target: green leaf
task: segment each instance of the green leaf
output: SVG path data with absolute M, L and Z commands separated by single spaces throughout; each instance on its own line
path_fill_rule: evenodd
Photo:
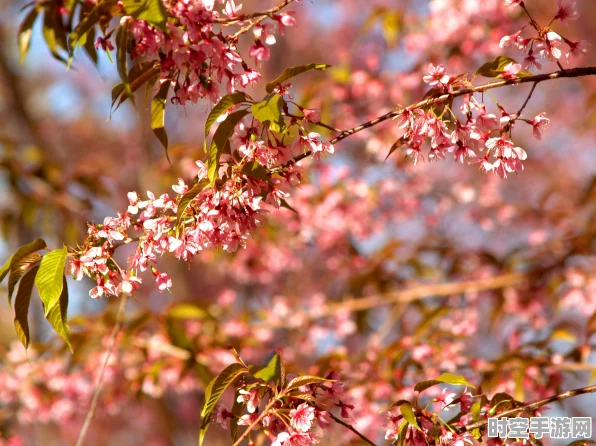
M 219 102 L 215 105 L 209 114 L 205 124 L 205 141 L 206 141 L 210 132 L 211 128 L 218 118 L 223 114 L 230 108 L 235 105 L 248 101 L 249 97 L 243 92 L 235 92 L 235 93 L 227 95 L 221 98 Z
M 280 202 L 280 206 L 289 210 L 293 212 L 298 215 L 299 215 L 298 211 L 289 204 L 285 199 L 281 199 Z
M 389 11 L 385 13 L 382 17 L 381 22 L 384 36 L 387 43 L 389 47 L 393 47 L 397 44 L 398 40 L 403 24 L 403 18 L 402 13 L 398 10 L 394 11 Z
M 98 56 L 96 48 L 95 49 L 96 32 L 94 27 L 91 27 L 85 35 L 79 42 L 80 45 L 84 47 L 85 51 L 88 55 L 96 66 L 98 62 Z M 93 5 L 82 4 L 80 8 L 79 15 L 79 22 L 83 21 L 92 9 Z
M 171 308 L 170 309 L 167 314 L 168 317 L 176 319 L 193 320 L 203 320 L 208 318 L 211 316 L 205 310 L 193 304 L 182 303 L 184 304 L 179 304 Z
M 407 431 L 407 426 L 408 428 L 409 424 L 406 420 L 400 425 L 398 433 L 398 439 L 396 443 L 396 446 L 403 446 L 405 443 Z
M 159 90 L 152 100 L 151 111 L 151 128 L 164 147 L 168 161 L 169 161 L 168 148 L 168 140 L 165 128 L 165 109 L 168 93 L 171 85 L 169 81 L 165 81 L 161 86 Z
M 438 384 L 448 384 L 462 386 L 469 386 L 467 387 L 476 388 L 474 386 L 461 376 L 448 373 L 444 373 L 437 378 L 433 380 L 429 380 L 420 382 L 416 384 L 414 390 L 418 392 L 421 392 L 425 390 Z
M 285 122 L 282 115 L 283 107 L 286 103 L 278 93 L 268 95 L 264 100 L 251 106 L 251 111 L 254 117 L 273 132 L 280 133 L 285 131 Z
M 36 6 L 34 6 L 25 17 L 19 28 L 18 35 L 18 42 L 20 57 L 20 63 L 22 64 L 29 49 L 32 35 L 32 29 L 35 22 L 39 14 Z
M 32 242 L 21 247 L 10 257 L 0 271 L 0 283 L 2 282 L 8 273 L 14 265 L 26 256 L 32 253 L 42 249 L 46 248 L 47 245 L 43 239 L 37 238 Z
M 63 277 L 65 264 L 68 252 L 65 245 L 63 248 L 54 250 L 42 257 L 40 268 L 35 280 L 35 284 L 39 291 L 40 297 L 44 306 L 46 319 L 54 307 L 59 307 L 60 298 L 63 288 Z
M 66 278 L 63 274 L 61 279 L 62 283 L 62 290 L 60 294 L 58 304 L 51 308 L 46 318 L 55 330 L 66 342 L 72 353 L 73 349 L 69 339 L 69 328 L 67 322 L 68 294 L 68 289 L 66 281 Z M 44 304 L 44 308 L 48 308 Z
M 47 7 L 44 14 L 42 32 L 45 41 L 53 57 L 66 64 L 66 60 L 61 56 L 57 48 L 62 45 L 61 38 L 64 34 L 63 26 L 61 21 L 61 17 L 57 15 L 56 11 Z
M 416 429 L 421 430 L 419 426 L 413 409 L 411 403 L 408 402 L 401 404 L 400 409 L 401 413 L 404 418 L 409 424 L 413 425 Z
M 32 265 L 38 261 L 42 256 L 36 252 L 34 252 L 26 256 L 14 265 L 10 272 L 8 283 L 8 295 L 9 305 L 11 305 L 12 296 L 15 288 L 18 282 Z
M 86 42 L 88 32 L 97 24 L 107 8 L 116 3 L 118 0 L 104 0 L 97 3 L 85 18 L 84 17 L 69 35 L 68 44 L 71 56 L 78 45 L 84 45 Z
M 97 65 L 98 61 L 98 57 L 97 50 L 94 45 L 96 32 L 95 33 L 95 28 L 91 28 L 87 35 L 88 37 L 83 46 L 84 50 L 95 65 Z
M 291 397 L 295 399 L 299 399 L 307 401 L 312 402 L 316 401 L 315 397 L 309 394 L 292 394 Z
M 271 355 L 271 357 L 265 366 L 261 368 L 256 372 L 250 372 L 256 378 L 261 379 L 267 383 L 272 381 L 279 385 L 282 380 L 282 366 L 281 359 L 280 355 L 276 352 Z
M 312 63 L 307 65 L 292 67 L 285 69 L 283 73 L 274 80 L 270 82 L 266 85 L 266 89 L 267 93 L 271 93 L 278 85 L 293 77 L 305 72 L 312 70 L 324 70 L 332 66 L 320 63 L 319 63 Z
M 159 65 L 156 65 L 156 61 L 145 61 L 147 62 L 142 62 L 132 67 L 128 74 L 128 79 L 130 83 L 130 88 L 133 93 L 144 84 L 159 75 L 161 69 Z M 112 92 L 112 108 L 118 100 L 118 103 L 114 111 L 129 97 L 125 92 L 125 87 L 123 82 L 113 87 Z
M 242 172 L 251 177 L 271 183 L 271 179 L 267 170 L 267 169 L 256 161 L 250 164 L 248 163 L 243 166 Z
M 379 413 L 382 413 L 390 410 L 396 407 L 400 407 L 403 404 L 409 403 L 409 401 L 405 400 L 398 400 L 398 401 L 392 404 L 386 408 L 379 411 Z
M 139 20 L 144 20 L 148 23 L 165 31 L 166 29 L 167 14 L 164 6 L 161 0 L 122 0 L 122 3 L 127 14 L 130 15 Z
M 204 437 L 210 422 L 210 417 L 215 406 L 226 389 L 238 376 L 248 371 L 247 368 L 240 364 L 234 363 L 225 368 L 221 373 L 210 382 L 205 391 L 205 403 L 202 409 L 201 414 L 202 419 L 199 438 L 199 446 L 203 443 Z
M 518 62 L 506 56 L 499 56 L 494 59 L 484 64 L 476 71 L 475 76 L 482 76 L 494 78 L 500 76 L 505 72 L 505 68 L 508 64 L 512 63 L 516 64 Z M 531 73 L 525 71 L 521 71 L 516 75 L 519 77 L 524 77 L 531 76 Z
M 243 402 L 238 402 L 238 398 L 240 395 L 239 391 L 236 391 L 234 398 L 233 406 L 232 407 L 231 412 L 234 416 L 230 418 L 230 431 L 232 442 L 235 443 L 237 439 L 238 425 L 239 418 L 241 417 L 242 413 L 245 403 Z
M 28 321 L 28 313 L 33 286 L 35 277 L 39 268 L 39 265 L 34 265 L 25 275 L 21 281 L 15 300 L 15 312 L 14 325 L 16 333 L 26 349 L 27 349 L 30 341 L 30 337 Z
M 178 204 L 177 211 L 177 227 L 181 224 L 184 213 L 192 202 L 205 188 L 209 186 L 209 181 L 205 179 L 197 182 L 183 195 Z
M 117 53 L 117 68 L 125 91 L 126 91 L 127 96 L 134 100 L 128 77 L 127 58 L 128 36 L 129 21 L 124 23 L 126 24 L 121 25 L 118 29 L 116 37 Z
M 180 323 L 173 318 L 166 318 L 166 324 L 168 336 L 172 344 L 175 346 L 188 351 L 189 352 L 193 352 L 193 342 L 189 338 L 186 332 Z
M 333 382 L 333 380 L 329 380 L 321 377 L 308 375 L 303 375 L 305 376 L 300 376 L 295 378 L 288 384 L 287 389 L 289 391 L 296 389 L 302 386 L 320 383 L 327 382 Z
M 229 139 L 232 135 L 236 126 L 249 112 L 246 110 L 240 110 L 230 114 L 222 123 L 220 123 L 213 137 L 210 148 L 208 166 L 208 174 L 211 184 L 215 184 L 219 168 L 220 158 Z

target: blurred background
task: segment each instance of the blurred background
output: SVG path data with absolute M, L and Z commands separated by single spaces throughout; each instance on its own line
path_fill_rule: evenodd
M 503 180 L 451 160 L 413 165 L 401 149 L 384 161 L 400 132 L 391 121 L 338 143 L 335 155 L 317 164 L 305 163 L 307 181 L 287 200 L 299 214 L 283 209 L 273 212 L 244 250 L 237 253 L 203 252 L 191 266 L 164 257 L 162 266 L 173 278 L 171 293 L 160 293 L 151 285 L 142 288 L 128 306 L 125 329 L 109 369 L 106 387 L 87 445 L 195 445 L 205 382 L 234 359 L 227 347 L 232 344 L 247 362 L 259 363 L 270 350 L 279 349 L 291 373 L 339 371 L 348 382 L 356 426 L 384 445 L 381 410 L 395 399 L 412 397 L 412 384 L 443 372 L 462 373 L 480 383 L 486 393 L 506 392 L 521 400 L 532 400 L 593 382 L 596 372 L 594 346 L 596 327 L 596 141 L 596 78 L 551 81 L 539 85 L 523 115 L 531 119 L 544 110 L 552 121 L 541 142 L 532 137 L 531 127 L 514 129 L 515 140 L 529 153 L 524 172 Z M 137 94 L 135 107 L 127 102 L 110 117 L 111 87 L 119 81 L 116 68 L 102 52 L 96 64 L 81 51 L 70 71 L 51 55 L 40 22 L 34 27 L 31 51 L 20 65 L 16 37 L 25 1 L 0 0 L 0 251 L 2 258 L 36 237 L 43 237 L 51 248 L 83 242 L 88 224 L 127 209 L 127 191 L 166 193 L 179 177 L 189 181 L 196 173 L 195 160 L 204 158 L 202 128 L 211 103 L 169 108 L 167 119 L 171 166 L 150 128 L 148 105 L 143 93 Z M 422 98 L 427 88 L 421 81 L 429 62 L 445 64 L 448 74 L 468 73 L 504 51 L 497 46 L 501 38 L 526 24 L 520 10 L 504 9 L 502 0 L 471 1 L 467 0 L 315 0 L 293 5 L 298 26 L 278 37 L 269 62 L 260 67 L 264 80 L 271 80 L 287 67 L 316 62 L 332 64 L 332 69 L 291 80 L 296 103 L 322 110 L 323 120 L 342 130 Z M 33 347 L 26 353 L 13 334 L 13 312 L 7 304 L 0 306 L 0 430 L 7 440 L 29 445 L 73 444 L 88 406 L 97 370 L 118 302 L 88 298 L 91 281 L 70 283 L 70 320 L 75 354 L 70 354 L 53 334 L 36 301 L 30 307 Z M 578 0 L 579 20 L 555 27 L 568 39 L 593 41 L 596 31 L 596 2 Z M 526 85 L 491 92 L 485 99 L 490 111 L 498 111 L 491 98 L 514 114 L 531 88 Z M 549 416 L 589 416 L 595 414 L 596 398 L 583 396 L 552 407 Z M 527 4 L 537 22 L 547 24 L 556 12 L 555 0 L 535 0 Z M 273 1 L 244 0 L 243 11 L 259 11 L 275 5 Z M 435 285 L 484 280 L 489 284 L 444 291 Z M 228 444 L 225 431 L 213 426 L 208 444 Z M 593 66 L 596 58 L 593 52 L 567 66 Z M 376 297 L 375 305 L 360 309 L 354 299 Z M 406 303 L 398 294 L 410 287 L 420 292 Z M 360 444 L 343 431 L 333 443 Z M 246 35 L 239 47 L 244 55 L 253 38 Z M 555 64 L 545 62 L 544 72 L 558 70 Z M 249 93 L 259 98 L 263 85 Z

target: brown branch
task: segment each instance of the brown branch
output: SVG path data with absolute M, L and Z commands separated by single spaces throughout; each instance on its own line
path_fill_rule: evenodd
M 269 411 L 275 404 L 278 400 L 278 397 L 271 397 L 271 400 L 269 402 L 253 423 L 249 425 L 245 431 L 239 436 L 236 442 L 234 442 L 233 446 L 239 446 L 242 442 L 249 434 L 258 423 L 266 416 Z M 283 394 L 279 396 L 283 396 Z
M 417 286 L 413 288 L 380 295 L 373 295 L 365 297 L 349 299 L 324 305 L 313 311 L 296 314 L 298 319 L 302 317 L 307 321 L 323 318 L 335 314 L 341 310 L 356 312 L 396 303 L 407 303 L 431 297 L 449 296 L 469 292 L 494 290 L 522 284 L 527 280 L 527 275 L 522 273 L 510 273 L 486 279 L 482 279 L 449 283 Z M 268 322 L 264 324 L 269 328 L 287 327 L 287 321 Z
M 446 93 L 437 97 L 424 100 L 407 107 L 409 109 L 422 108 L 447 102 L 454 98 L 469 94 L 477 93 L 506 86 L 529 83 L 533 83 L 537 84 L 545 81 L 564 78 L 573 78 L 594 75 L 596 75 L 596 66 L 592 67 L 582 67 L 525 77 L 508 79 L 503 79 L 472 87 L 460 89 L 451 93 Z M 330 140 L 330 144 L 334 144 L 354 134 L 396 117 L 403 111 L 401 109 L 392 111 L 351 129 L 345 130 L 337 136 Z M 269 169 L 273 174 L 282 172 L 289 166 L 311 155 L 312 151 L 308 150 L 303 153 L 293 158 L 286 164 Z
M 255 18 L 265 18 L 279 11 L 287 6 L 295 0 L 284 0 L 276 6 L 264 11 L 239 15 L 239 16 L 231 19 L 227 18 L 219 17 L 212 21 L 215 23 L 217 23 L 229 25 L 241 22 Z
M 586 387 L 568 391 L 562 394 L 552 396 L 527 405 L 509 410 L 496 415 L 495 418 L 501 418 L 527 411 L 533 411 L 541 407 L 557 401 L 560 401 L 572 397 L 584 394 L 596 393 L 596 385 Z M 484 426 L 488 423 L 488 419 L 477 422 L 462 427 L 464 431 L 470 431 Z
M 231 36 L 231 40 L 236 40 L 239 36 L 245 33 L 264 20 L 269 16 L 263 16 L 245 26 Z
M 518 111 L 516 115 L 515 120 L 519 118 L 529 102 L 532 96 L 534 91 L 538 84 L 538 82 L 535 82 L 532 87 L 526 99 Z
M 376 446 L 377 445 L 357 430 L 352 426 L 334 415 L 330 412 L 328 412 L 331 418 L 337 423 L 343 426 L 351 431 L 356 435 L 362 439 L 363 441 L 372 446 Z M 323 410 L 321 409 L 317 407 L 318 409 Z

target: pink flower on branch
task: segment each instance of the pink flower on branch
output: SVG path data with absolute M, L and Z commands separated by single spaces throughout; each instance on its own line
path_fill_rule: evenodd
M 530 122 L 533 128 L 533 133 L 535 138 L 539 140 L 542 138 L 542 134 L 544 130 L 548 125 L 550 123 L 550 119 L 546 118 L 546 113 L 543 112 L 537 116 Z
M 435 66 L 431 63 L 428 68 L 429 74 L 423 77 L 424 82 L 429 84 L 432 87 L 437 88 L 443 90 L 447 88 L 451 80 L 450 76 L 445 73 L 445 68 L 443 65 L 439 65 Z
M 313 423 L 315 416 L 315 409 L 306 403 L 302 403 L 296 408 L 291 410 L 290 414 L 290 418 L 291 424 L 293 428 L 300 432 L 305 432 L 309 431 Z
M 555 16 L 555 19 L 559 19 L 562 23 L 566 24 L 569 20 L 577 20 L 579 17 L 579 12 L 577 11 L 576 0 L 558 0 L 558 10 Z

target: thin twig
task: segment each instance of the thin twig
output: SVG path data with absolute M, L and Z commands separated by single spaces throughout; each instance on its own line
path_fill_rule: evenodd
M 561 394 L 549 397 L 542 400 L 503 412 L 494 416 L 496 418 L 508 417 L 509 415 L 513 415 L 528 411 L 533 411 L 541 407 L 557 401 L 560 401 L 572 397 L 584 394 L 596 393 L 596 385 L 586 387 L 568 391 Z M 488 423 L 488 419 L 464 426 L 464 431 L 470 431 L 484 426 Z
M 511 130 L 515 122 L 520 118 L 523 111 L 526 107 L 530 100 L 536 87 L 538 84 L 538 82 L 535 82 L 532 87 L 528 95 L 520 108 L 513 118 L 509 120 L 503 129 L 503 133 L 505 133 Z
M 217 23 L 228 24 L 232 24 L 245 21 L 250 19 L 270 16 L 284 8 L 293 2 L 295 0 L 284 0 L 276 6 L 265 11 L 245 14 L 240 15 L 234 18 L 217 18 L 212 22 Z
M 329 413 L 331 418 L 337 423 L 341 425 L 350 430 L 359 437 L 365 442 L 372 446 L 376 446 L 377 445 L 357 430 L 352 426 L 334 415 L 332 413 L 328 412 Z
M 117 338 L 121 328 L 128 295 L 127 293 L 122 293 L 118 312 L 116 317 L 116 321 L 109 338 L 107 351 L 100 371 L 89 411 L 88 412 L 78 437 L 76 446 L 82 446 L 86 435 L 97 408 L 97 404 L 101 393 L 106 368 L 117 340 Z
M 529 12 L 523 1 L 520 4 L 520 5 L 530 19 L 530 23 L 540 34 L 541 30 L 538 24 L 533 18 Z
M 272 397 L 267 405 L 251 425 L 249 425 L 247 429 L 239 436 L 237 440 L 232 446 L 239 446 L 242 442 L 249 434 L 258 423 L 266 416 L 270 409 L 274 406 L 278 399 L 278 397 Z
M 517 113 L 515 119 L 517 119 L 522 116 L 521 115 L 523 111 L 526 107 L 530 100 L 536 87 L 538 84 L 538 82 L 535 82 L 532 87 L 526 99 Z
M 313 125 L 325 128 L 336 133 L 342 133 L 342 130 L 336 128 L 332 126 L 319 121 L 320 122 L 311 122 Z M 303 116 L 299 116 L 289 113 L 282 113 L 282 116 L 286 116 L 295 119 L 302 120 L 306 118 Z
M 216 19 L 216 22 L 228 24 L 240 23 L 244 21 L 249 20 L 256 18 L 256 20 L 252 21 L 247 25 L 243 27 L 235 33 L 229 37 L 231 40 L 235 40 L 241 35 L 247 32 L 255 26 L 274 14 L 287 6 L 295 0 L 286 0 L 271 9 L 265 11 L 249 14 L 242 15 L 237 18 L 232 20 L 228 20 L 224 19 L 220 21 Z

